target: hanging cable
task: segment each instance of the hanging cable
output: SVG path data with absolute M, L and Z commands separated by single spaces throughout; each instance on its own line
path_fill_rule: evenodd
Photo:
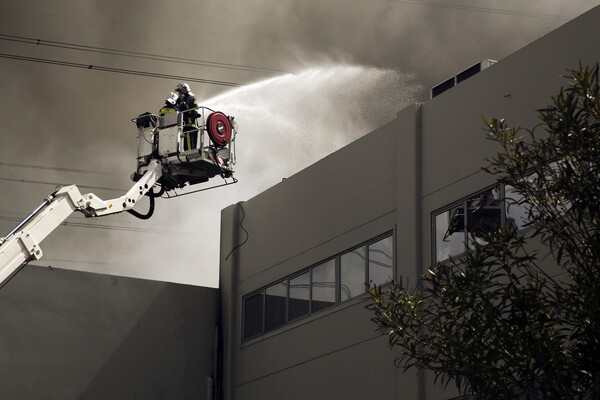
M 151 189 L 145 195 L 149 197 L 149 202 L 150 204 L 148 212 L 146 214 L 142 214 L 136 211 L 137 210 L 130 209 L 126 210 L 127 212 L 136 217 L 140 219 L 145 220 L 149 219 L 153 215 L 155 206 L 155 197 L 156 197 L 153 192 L 153 188 L 149 188 Z
M 246 236 L 245 240 L 241 243 L 237 245 L 231 250 L 227 256 L 226 255 L 225 261 L 227 261 L 229 257 L 233 254 L 233 252 L 242 246 L 247 242 L 249 238 L 249 234 L 247 230 L 244 228 L 242 224 L 245 218 L 245 215 L 244 210 L 242 206 L 243 201 L 241 201 L 237 203 L 237 205 L 241 211 L 242 215 L 242 217 L 239 223 L 239 226 L 242 231 L 246 234 Z

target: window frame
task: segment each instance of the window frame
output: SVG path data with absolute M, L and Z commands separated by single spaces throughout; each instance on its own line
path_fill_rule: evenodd
M 382 241 L 391 237 L 392 243 L 392 254 L 391 259 L 392 263 L 391 265 L 392 273 L 391 280 L 388 280 L 380 286 L 386 285 L 388 283 L 396 279 L 396 273 L 395 262 L 396 258 L 395 256 L 396 252 L 394 236 L 392 235 L 381 235 L 378 237 L 373 239 L 365 244 L 365 251 L 366 273 L 366 278 L 365 285 L 371 286 L 372 282 L 370 279 L 371 275 L 370 267 L 371 261 L 370 247 L 374 244 Z
M 468 201 L 473 198 L 486 192 L 492 191 L 498 189 L 498 200 L 501 202 L 499 207 L 500 211 L 500 227 L 505 226 L 507 222 L 507 209 L 505 187 L 506 185 L 502 183 L 496 183 L 479 190 L 450 203 L 431 212 L 430 216 L 431 260 L 432 264 L 441 262 L 445 262 L 452 257 L 459 257 L 463 255 L 471 245 L 469 236 L 468 225 Z M 440 260 L 437 259 L 438 244 L 437 235 L 437 217 L 445 212 L 458 207 L 462 207 L 463 211 L 464 238 L 463 240 L 464 250 L 461 252 Z
M 337 292 L 338 292 L 338 275 L 337 270 L 338 268 L 337 255 L 312 265 L 310 268 L 310 300 L 309 315 L 313 315 L 311 314 L 322 311 L 338 304 L 339 304 Z M 314 276 L 313 271 L 317 268 L 326 264 L 331 261 L 333 261 L 334 285 L 334 295 L 333 304 L 313 312 L 313 306 L 314 298 L 313 293 L 314 285 Z
M 312 292 L 311 288 L 312 278 L 312 272 L 310 268 L 305 268 L 298 272 L 285 278 L 288 282 L 287 301 L 287 305 L 286 314 L 287 312 L 286 321 L 286 325 L 305 318 L 310 316 L 311 314 Z M 299 316 L 292 319 L 290 317 L 290 311 L 289 307 L 290 303 L 291 281 L 294 279 L 306 274 L 308 273 L 308 309 L 307 313 Z
M 266 290 L 264 287 L 260 289 L 252 292 L 243 297 L 242 302 L 242 314 L 241 335 L 244 341 L 250 340 L 257 337 L 261 336 L 265 334 L 265 296 Z M 246 332 L 246 320 L 247 312 L 246 301 L 251 298 L 259 294 L 262 294 L 262 305 L 261 310 L 262 322 L 260 332 L 252 335 L 248 337 L 245 336 Z
M 364 250 L 363 267 L 364 271 L 363 276 L 363 280 L 362 284 L 365 288 L 368 281 L 369 276 L 368 263 L 368 241 L 359 245 L 355 246 L 340 253 L 337 256 L 339 267 L 339 283 L 338 285 L 340 294 L 339 303 L 343 303 L 351 300 L 364 294 L 364 291 L 357 295 L 351 296 L 347 299 L 343 300 L 341 299 L 342 269 L 342 262 L 341 258 L 345 255 L 353 252 L 357 249 L 361 248 Z
M 242 343 L 246 342 L 269 333 L 275 332 L 287 326 L 320 313 L 334 308 L 339 305 L 360 297 L 365 296 L 366 290 L 357 295 L 342 301 L 341 296 L 341 256 L 350 252 L 358 248 L 364 248 L 365 255 L 364 260 L 364 279 L 365 289 L 369 281 L 369 247 L 373 244 L 388 238 L 392 241 L 392 281 L 396 277 L 396 253 L 395 228 L 388 231 L 359 244 L 320 261 L 259 288 L 242 296 L 241 300 L 242 304 L 242 316 L 241 331 Z M 313 270 L 318 267 L 333 260 L 334 276 L 334 302 L 330 305 L 316 311 L 313 310 Z M 285 323 L 267 331 L 267 289 L 282 283 L 286 281 L 285 318 Z M 297 317 L 290 320 L 290 304 L 291 280 L 308 273 L 308 313 Z M 262 303 L 261 312 L 262 324 L 260 332 L 249 337 L 245 337 L 246 329 L 246 323 L 248 315 L 246 304 L 247 300 L 258 294 L 262 294 Z
M 273 331 L 280 328 L 288 323 L 288 319 L 289 309 L 288 311 L 289 303 L 289 289 L 290 291 L 289 279 L 281 279 L 263 288 L 264 295 L 263 308 L 263 334 Z M 280 325 L 274 328 L 269 329 L 267 325 L 267 290 L 278 285 L 282 283 L 282 282 L 286 282 L 285 287 L 285 296 L 284 315 L 283 324 Z

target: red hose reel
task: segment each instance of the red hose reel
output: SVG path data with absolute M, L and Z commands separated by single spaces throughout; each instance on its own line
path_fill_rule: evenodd
M 226 115 L 221 112 L 216 111 L 212 113 L 207 117 L 206 128 L 209 135 L 214 144 L 219 147 L 224 147 L 231 141 L 232 137 L 232 127 L 231 123 L 229 119 Z

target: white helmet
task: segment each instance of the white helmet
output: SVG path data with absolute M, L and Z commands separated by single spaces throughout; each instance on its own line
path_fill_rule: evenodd
M 187 94 L 190 90 L 190 86 L 186 83 L 182 82 L 182 83 L 177 84 L 176 90 L 182 92 L 180 93 Z
M 174 105 L 176 104 L 178 96 L 173 92 L 171 92 L 169 96 L 166 100 L 169 104 Z

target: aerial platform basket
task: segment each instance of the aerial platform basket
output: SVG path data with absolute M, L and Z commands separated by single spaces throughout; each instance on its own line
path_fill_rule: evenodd
M 132 119 L 138 129 L 138 143 L 137 168 L 132 178 L 135 180 L 145 173 L 149 164 L 153 160 L 159 160 L 163 166 L 163 174 L 158 182 L 164 191 L 168 191 L 186 186 L 205 182 L 216 176 L 233 179 L 233 168 L 235 164 L 235 137 L 237 133 L 234 118 L 223 113 L 206 107 L 198 107 L 197 109 L 187 110 L 183 112 L 173 111 L 162 116 L 146 113 Z M 196 127 L 185 126 L 184 122 L 188 112 L 196 112 L 198 116 Z

